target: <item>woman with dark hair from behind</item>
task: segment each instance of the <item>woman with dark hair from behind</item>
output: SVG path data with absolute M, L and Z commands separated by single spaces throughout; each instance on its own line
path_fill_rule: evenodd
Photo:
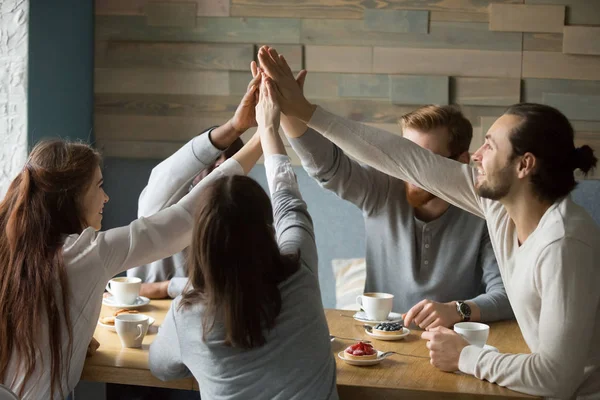
M 100 155 L 88 145 L 60 140 L 42 141 L 34 147 L 23 170 L 12 182 L 0 206 L 0 382 L 14 391 L 21 399 L 63 399 L 75 387 L 81 375 L 86 353 L 100 313 L 103 292 L 107 281 L 115 275 L 130 268 L 164 258 L 182 250 L 189 244 L 193 226 L 193 215 L 203 188 L 216 178 L 248 172 L 260 156 L 260 142 L 257 136 L 233 157 L 222 164 L 176 204 L 147 218 L 140 218 L 127 226 L 100 232 L 103 208 L 108 199 L 103 189 Z M 235 139 L 215 134 L 197 136 L 179 150 L 200 165 L 200 155 L 210 164 L 219 156 L 219 150 L 227 147 Z M 254 98 L 257 85 L 253 84 L 244 97 Z M 174 168 L 190 168 L 182 163 Z
M 202 399 L 337 399 L 335 362 L 331 352 L 328 329 L 322 305 L 318 281 L 318 264 L 312 220 L 298 190 L 296 178 L 278 133 L 280 112 L 272 83 L 263 77 L 256 114 L 265 160 L 265 167 L 273 205 L 259 184 L 247 177 L 225 177 L 212 182 L 205 190 L 199 204 L 190 251 L 189 269 L 190 289 L 174 301 L 150 349 L 150 368 L 153 374 L 163 380 L 174 379 L 192 375 L 198 380 Z

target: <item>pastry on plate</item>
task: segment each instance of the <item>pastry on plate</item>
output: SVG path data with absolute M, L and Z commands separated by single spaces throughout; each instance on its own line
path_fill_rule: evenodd
M 373 360 L 377 358 L 377 352 L 372 345 L 363 342 L 359 342 L 346 348 L 344 352 L 344 358 L 351 360 Z
M 403 325 L 399 323 L 379 323 L 372 328 L 372 333 L 379 335 L 398 335 L 403 333 Z

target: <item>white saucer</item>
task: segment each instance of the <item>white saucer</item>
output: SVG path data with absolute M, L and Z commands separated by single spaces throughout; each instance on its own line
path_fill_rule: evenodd
M 364 311 L 357 311 L 353 316 L 354 319 L 362 323 L 372 325 L 376 325 L 380 323 L 384 323 L 401 322 L 403 321 L 402 315 L 400 313 L 390 312 L 387 320 L 372 320 L 368 319 Z
M 499 351 L 496 347 L 489 345 L 485 344 L 487 345 L 484 345 L 483 349 L 488 350 L 499 352 Z
M 410 330 L 405 327 L 403 327 L 402 333 L 399 333 L 395 335 L 384 335 L 370 332 L 369 330 L 365 328 L 365 332 L 370 336 L 376 339 L 384 341 L 391 341 L 403 339 L 405 337 L 410 334 Z
M 380 356 L 384 353 L 381 351 L 377 351 L 377 357 L 376 359 L 364 360 L 354 360 L 346 359 L 344 356 L 344 351 L 342 351 L 338 353 L 338 357 L 342 360 L 348 364 L 358 366 L 367 366 L 374 365 L 379 363 L 387 357 L 382 357 Z
M 115 308 L 122 308 L 133 309 L 141 307 L 146 305 L 150 303 L 150 299 L 146 297 L 140 296 L 139 295 L 134 304 L 120 304 L 116 302 L 113 296 L 110 296 L 103 298 L 102 303 L 107 306 Z
M 115 325 L 107 324 L 102 323 L 99 319 L 98 324 L 99 325 L 108 330 L 113 332 L 117 332 L 116 331 Z M 155 321 L 155 319 L 151 317 L 148 317 L 149 321 L 149 326 L 153 325 Z M 133 314 L 136 315 L 140 315 L 138 314 Z

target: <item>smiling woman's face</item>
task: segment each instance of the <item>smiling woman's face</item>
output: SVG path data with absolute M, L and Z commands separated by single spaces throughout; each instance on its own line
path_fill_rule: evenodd
M 103 176 L 100 167 L 98 166 L 94 174 L 93 180 L 81 198 L 80 208 L 82 211 L 82 216 L 88 227 L 93 227 L 96 231 L 101 229 L 103 214 L 102 216 L 104 204 L 110 199 L 104 191 L 103 186 Z

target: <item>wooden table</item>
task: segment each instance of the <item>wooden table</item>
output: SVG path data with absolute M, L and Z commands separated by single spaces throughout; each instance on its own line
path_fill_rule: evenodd
M 332 351 L 336 358 L 338 391 L 341 399 L 357 399 L 374 398 L 387 400 L 404 398 L 419 399 L 522 399 L 533 398 L 469 376 L 458 373 L 445 373 L 431 366 L 428 359 L 393 355 L 375 366 L 365 367 L 354 367 L 337 358 L 337 354 L 352 342 L 336 340 L 332 343 Z M 145 338 L 141 349 L 122 348 L 117 334 L 98 325 L 94 336 L 100 343 L 100 347 L 94 356 L 86 360 L 81 380 L 111 383 L 198 390 L 197 382 L 191 378 L 167 382 L 163 382 L 152 376 L 148 368 L 148 349 L 157 332 L 157 328 L 162 322 L 170 305 L 170 300 L 154 300 L 147 306 L 140 308 L 141 312 L 156 319 L 155 325 L 151 326 Z M 341 315 L 351 316 L 354 312 L 328 309 L 326 313 L 331 335 L 370 339 L 376 348 L 383 351 L 392 350 L 406 354 L 429 356 L 424 340 L 420 339 L 420 331 L 414 331 L 402 341 L 380 341 L 370 338 L 356 321 Z M 503 352 L 516 353 L 529 353 L 528 349 L 524 342 L 516 321 L 492 323 L 488 342 Z M 103 306 L 101 316 L 112 315 L 113 309 Z

